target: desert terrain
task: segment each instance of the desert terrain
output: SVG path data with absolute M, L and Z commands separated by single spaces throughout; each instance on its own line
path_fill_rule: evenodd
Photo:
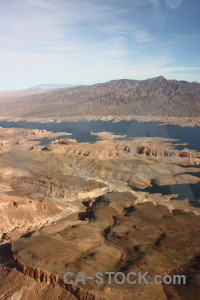
M 134 299 L 164 299 L 195 299 L 196 291 L 199 291 L 199 233 L 200 219 L 199 176 L 200 154 L 195 148 L 189 149 L 186 144 L 180 144 L 179 140 L 163 137 L 129 137 L 125 134 L 91 130 L 88 134 L 94 141 L 77 141 L 71 132 L 61 132 L 42 129 L 7 128 L 0 127 L 0 264 L 0 299 Z M 199 99 L 200 83 L 168 80 L 161 76 L 145 80 L 116 80 L 94 85 L 57 88 L 38 88 L 16 91 L 0 92 L 0 121 L 24 121 L 41 123 L 86 120 L 99 120 L 117 122 L 121 120 L 158 121 L 162 124 L 177 124 L 182 127 L 199 125 Z M 173 274 L 186 274 L 187 286 L 160 284 L 122 285 L 108 284 L 105 272 L 136 272 L 140 270 L 149 273 L 150 281 L 158 273 L 163 276 Z M 82 271 L 86 277 L 91 277 L 98 271 L 104 273 L 104 283 L 99 286 L 91 281 L 85 285 L 81 283 L 65 284 L 64 275 L 67 270 L 75 274 Z
M 199 175 L 200 153 L 195 150 L 187 149 L 177 150 L 171 139 L 144 137 L 124 141 L 122 136 L 106 132 L 90 133 L 100 139 L 93 143 L 85 142 L 79 143 L 67 133 L 64 135 L 70 137 L 58 139 L 61 134 L 44 130 L 16 128 L 0 128 L 0 230 L 1 242 L 0 246 L 1 260 L 0 277 L 1 275 L 0 299 L 134 299 L 159 299 L 194 299 L 199 291 L 199 256 L 200 246 L 199 242 L 200 212 L 198 205 L 198 200 L 185 197 L 182 201 L 173 199 L 176 195 L 173 186 L 187 184 L 189 192 L 193 197 L 189 184 L 195 185 L 200 182 Z M 185 274 L 188 281 L 186 286 L 167 284 L 155 285 L 110 285 L 105 281 L 103 285 L 97 286 L 91 281 L 86 284 L 66 284 L 63 279 L 65 272 L 69 271 L 75 274 L 81 270 L 87 276 L 92 276 L 98 271 L 103 273 L 111 271 L 125 273 L 142 270 L 149 272 L 150 280 L 157 273 L 161 275 L 174 274 Z M 171 192 L 166 194 L 150 193 L 145 190 L 152 185 L 152 179 L 159 186 L 169 186 Z M 53 138 L 48 144 L 40 145 L 39 140 L 45 138 Z
M 6 0 L 0 2 L 0 32 L 1 48 L 0 71 L 0 300 L 200 300 L 200 50 L 200 0 L 125 0 Z
M 169 124 L 177 124 L 181 126 L 200 126 L 199 114 L 200 108 L 199 104 L 200 84 L 196 82 L 191 82 L 172 80 L 167 80 L 162 76 L 143 80 L 127 80 L 129 79 L 113 80 L 108 82 L 91 85 L 81 85 L 72 87 L 58 88 L 50 90 L 41 88 L 18 91 L 10 91 L 0 93 L 0 120 L 8 120 L 14 121 L 25 120 L 31 122 L 53 122 L 85 120 L 113 120 L 117 122 L 121 120 L 128 120 L 135 119 L 139 121 L 160 121 Z

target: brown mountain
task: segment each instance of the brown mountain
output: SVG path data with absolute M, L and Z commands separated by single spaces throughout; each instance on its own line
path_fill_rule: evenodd
M 171 116 L 176 117 L 198 117 L 200 113 L 200 83 L 172 80 L 168 80 L 161 76 L 151 79 L 138 81 L 125 79 L 119 80 L 114 80 L 104 83 L 85 86 L 79 86 L 68 88 L 63 88 L 39 93 L 18 93 L 14 96 L 10 97 L 2 93 L 0 96 L 0 117 L 5 116 L 25 117 L 52 118 L 70 117 L 75 116 L 102 116 L 113 115 L 120 116 L 131 115 L 160 116 L 167 117 Z

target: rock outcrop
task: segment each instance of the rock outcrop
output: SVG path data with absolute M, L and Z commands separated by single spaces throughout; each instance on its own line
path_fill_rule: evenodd
M 69 155 L 75 155 L 83 157 L 103 159 L 133 158 L 135 154 L 143 155 L 148 156 L 163 157 L 171 157 L 175 160 L 180 158 L 180 164 L 182 158 L 182 163 L 189 164 L 191 165 L 200 163 L 199 154 L 194 150 L 182 149 L 184 150 L 177 150 L 171 145 L 166 146 L 162 142 L 162 138 L 160 142 L 153 143 L 147 138 L 136 138 L 130 141 L 116 141 L 106 140 L 100 141 L 93 143 L 78 143 L 75 141 L 74 143 L 72 139 L 66 139 L 58 141 L 53 141 L 41 148 L 39 146 L 35 149 L 57 153 L 65 153 Z M 154 138 L 151 139 L 154 141 Z M 147 139 L 147 141 L 144 140 Z
M 46 197 L 55 198 L 53 199 L 62 198 L 66 198 L 71 196 L 76 195 L 80 192 L 90 192 L 96 189 L 106 188 L 106 184 L 92 180 L 85 180 L 84 178 L 72 176 L 63 176 L 63 180 L 65 178 L 62 183 L 57 184 L 55 178 L 49 177 L 47 176 L 46 178 L 42 178 L 26 177 L 22 177 L 19 179 L 19 183 L 24 189 L 24 191 L 29 191 L 29 193 L 38 193 Z
M 15 259 L 21 271 L 37 280 L 65 288 L 75 295 L 78 299 L 122 299 L 131 300 L 134 294 L 135 299 L 149 299 L 149 294 L 154 299 L 166 299 L 167 284 L 164 292 L 163 285 L 145 285 L 145 283 L 130 286 L 126 281 L 121 287 L 113 282 L 109 285 L 105 276 L 102 286 L 98 288 L 93 281 L 87 281 L 87 285 L 81 284 L 64 285 L 63 276 L 66 270 L 71 272 L 76 276 L 79 271 L 83 272 L 85 278 L 95 275 L 97 271 L 103 273 L 111 271 L 116 272 L 122 272 L 126 275 L 130 272 L 148 272 L 148 280 L 152 281 L 155 275 L 164 276 L 174 271 L 180 272 L 182 266 L 187 261 L 198 256 L 200 249 L 199 231 L 200 227 L 200 217 L 180 210 L 169 211 L 165 206 L 160 205 L 156 206 L 150 202 L 137 204 L 137 198 L 130 193 L 108 193 L 88 203 L 86 211 L 79 214 L 80 221 L 75 222 L 67 227 L 64 220 L 29 236 L 15 241 L 12 246 Z M 186 273 L 188 284 L 187 288 L 195 290 L 197 284 L 191 281 Z M 179 292 L 175 293 L 178 298 Z
M 41 269 L 36 267 L 32 267 L 27 265 L 22 262 L 14 255 L 13 256 L 17 269 L 25 275 L 27 275 L 39 282 L 50 285 L 62 287 L 60 288 L 65 289 L 74 295 L 77 299 L 82 300 L 103 300 L 103 298 L 99 298 L 92 294 L 92 293 L 85 291 L 81 288 L 78 286 L 74 284 L 66 284 L 61 276 L 52 274 L 52 273 Z

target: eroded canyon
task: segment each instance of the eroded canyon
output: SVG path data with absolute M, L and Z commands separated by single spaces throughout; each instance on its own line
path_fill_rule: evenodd
M 0 200 L 1 270 L 0 299 L 134 299 L 162 299 L 193 299 L 200 292 L 199 275 L 199 259 L 200 243 L 199 236 L 200 218 L 199 197 L 194 198 L 190 185 L 198 185 L 200 181 L 199 175 L 200 153 L 194 150 L 187 149 L 177 150 L 171 139 L 145 137 L 123 140 L 123 136 L 117 136 L 107 132 L 94 133 L 100 140 L 92 143 L 87 142 L 79 143 L 65 133 L 69 138 L 58 138 L 62 134 L 43 130 L 8 128 L 0 128 Z M 75 274 L 81 270 L 86 276 L 92 276 L 98 271 L 130 272 L 139 270 L 148 271 L 151 279 L 155 274 L 185 274 L 188 281 L 187 286 L 169 285 L 126 285 L 105 284 L 98 286 L 91 282 L 86 285 L 78 284 L 66 285 L 63 278 L 65 272 L 70 271 Z M 187 195 L 182 201 L 176 199 L 175 186 L 187 185 L 189 199 Z M 159 187 L 168 186 L 171 192 L 164 194 L 158 192 L 150 193 L 145 189 L 152 186 L 152 179 Z M 47 144 L 40 145 L 39 140 L 46 137 L 54 139 Z

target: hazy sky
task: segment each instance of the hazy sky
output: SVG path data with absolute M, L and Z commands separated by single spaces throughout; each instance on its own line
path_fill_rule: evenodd
M 200 81 L 200 0 L 194 0 L 0 0 L 0 89 L 28 87 L 43 83 L 89 84 L 122 78 L 141 79 L 162 75 L 169 79 L 173 78 L 191 81 Z

